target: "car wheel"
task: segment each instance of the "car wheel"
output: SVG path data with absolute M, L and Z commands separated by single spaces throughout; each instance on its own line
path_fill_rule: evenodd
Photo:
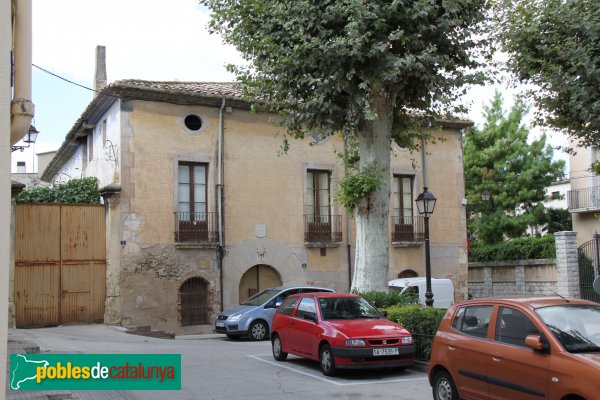
M 256 321 L 251 324 L 249 331 L 249 338 L 256 341 L 260 341 L 265 339 L 268 335 L 268 328 L 265 322 L 261 321 Z
M 332 353 L 331 348 L 328 344 L 324 344 L 320 347 L 319 354 L 319 360 L 320 368 L 323 374 L 327 376 L 331 376 L 335 375 L 335 366 L 334 357 Z
M 282 346 L 280 337 L 276 334 L 272 339 L 272 351 L 274 359 L 278 361 L 284 361 L 287 359 L 288 353 L 282 351 Z
M 445 371 L 440 371 L 434 376 L 433 385 L 433 396 L 434 400 L 460 400 L 457 392 L 456 387 L 450 375 Z

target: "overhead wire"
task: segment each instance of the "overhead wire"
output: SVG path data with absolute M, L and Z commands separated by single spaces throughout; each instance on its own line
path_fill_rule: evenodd
M 32 66 L 48 74 L 60 79 L 69 83 L 85 89 L 93 92 L 112 97 L 119 98 L 119 96 L 112 95 L 112 94 L 103 93 L 101 92 L 103 91 L 94 89 L 70 80 L 50 71 L 33 63 L 32 62 Z

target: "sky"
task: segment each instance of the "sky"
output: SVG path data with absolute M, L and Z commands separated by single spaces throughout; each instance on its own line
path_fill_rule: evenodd
M 226 71 L 225 65 L 242 63 L 242 59 L 233 47 L 224 45 L 219 36 L 208 33 L 209 11 L 196 0 L 51 0 L 33 0 L 33 64 L 76 83 L 92 89 L 95 67 L 95 50 L 97 45 L 106 46 L 106 62 L 108 83 L 124 79 L 199 81 L 233 81 L 233 75 Z M 33 100 L 35 107 L 34 125 L 40 133 L 33 151 L 37 153 L 57 149 L 70 129 L 92 99 L 92 92 L 34 67 L 32 67 Z M 511 105 L 514 91 L 498 86 L 474 88 L 464 99 L 470 104 L 470 113 L 465 116 L 481 126 L 483 105 L 490 101 L 497 87 L 504 93 L 506 108 Z M 13 158 L 32 158 L 32 151 L 13 153 Z M 553 145 L 563 144 L 564 138 L 556 135 L 550 138 Z M 555 157 L 565 159 L 563 155 L 555 153 Z

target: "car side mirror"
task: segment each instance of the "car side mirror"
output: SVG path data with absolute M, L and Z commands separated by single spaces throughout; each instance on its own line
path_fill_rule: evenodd
M 306 310 L 303 314 L 303 318 L 306 320 L 308 320 L 316 323 L 317 321 L 316 313 L 312 312 L 307 312 Z
M 546 351 L 548 348 L 548 344 L 543 342 L 541 336 L 539 335 L 529 335 L 525 338 L 525 342 L 526 346 L 536 351 Z

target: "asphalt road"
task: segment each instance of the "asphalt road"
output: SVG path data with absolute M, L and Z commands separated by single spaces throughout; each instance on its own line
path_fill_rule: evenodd
M 270 342 L 253 342 L 245 340 L 232 340 L 217 336 L 192 337 L 173 340 L 152 338 L 127 334 L 117 328 L 101 325 L 73 325 L 60 327 L 23 330 L 16 330 L 17 334 L 37 344 L 41 352 L 62 353 L 178 353 L 182 355 L 182 391 L 130 391 L 126 393 L 128 399 L 150 400 L 177 399 L 270 400 L 315 399 L 364 399 L 431 400 L 432 394 L 425 373 L 409 369 L 405 371 L 390 370 L 382 371 L 349 371 L 332 378 L 322 376 L 317 363 L 292 356 L 285 362 L 276 362 L 271 355 Z M 84 394 L 73 392 L 73 398 L 85 398 Z

